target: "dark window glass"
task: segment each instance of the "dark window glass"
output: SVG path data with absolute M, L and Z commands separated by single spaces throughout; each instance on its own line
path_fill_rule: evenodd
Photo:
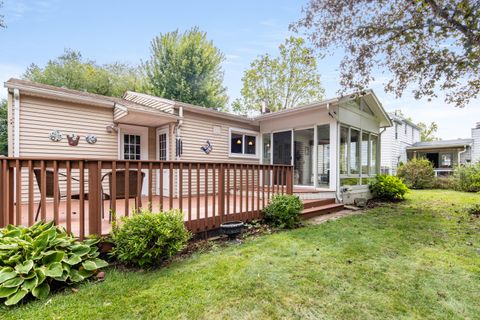
M 232 133 L 231 138 L 231 153 L 240 154 L 242 154 L 243 148 L 242 149 L 243 141 L 243 136 L 238 134 Z
M 256 138 L 255 136 L 251 136 L 245 135 L 245 154 L 256 154 Z

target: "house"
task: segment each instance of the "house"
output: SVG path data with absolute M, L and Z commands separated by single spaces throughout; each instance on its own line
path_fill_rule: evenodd
M 407 160 L 407 149 L 420 141 L 420 128 L 410 120 L 404 117 L 398 109 L 394 112 L 387 113 L 394 125 L 385 129 L 381 136 L 381 143 L 382 147 L 381 152 L 381 172 L 385 174 L 395 175 L 398 167 L 400 163 L 405 163 Z
M 122 98 L 109 97 L 16 79 L 9 79 L 4 85 L 8 89 L 9 135 L 9 157 L 29 157 L 139 160 L 176 160 L 184 162 L 195 162 L 292 165 L 294 189 L 305 198 L 313 197 L 332 198 L 348 203 L 359 197 L 369 197 L 367 183 L 380 171 L 381 144 L 379 137 L 383 130 L 391 126 L 391 121 L 375 94 L 370 90 L 277 112 L 264 114 L 254 117 L 247 117 L 135 92 L 126 92 Z M 172 181 L 172 185 L 164 184 L 163 188 L 173 188 L 173 194 L 178 195 L 184 182 L 179 175 L 169 176 L 172 171 L 166 170 L 161 176 L 154 176 L 152 180 Z

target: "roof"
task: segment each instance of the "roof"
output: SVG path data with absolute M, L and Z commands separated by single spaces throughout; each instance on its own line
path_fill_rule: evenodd
M 373 111 L 380 120 L 380 127 L 386 127 L 391 126 L 391 121 L 378 99 L 371 89 L 361 93 L 360 92 L 341 97 L 325 100 L 271 113 L 261 115 L 252 118 L 242 115 L 238 115 L 226 112 L 154 96 L 146 94 L 129 91 L 125 92 L 122 98 L 113 97 L 90 93 L 88 92 L 53 86 L 30 81 L 12 78 L 5 82 L 5 87 L 11 89 L 15 88 L 27 91 L 31 94 L 35 95 L 51 97 L 57 99 L 77 102 L 104 107 L 114 107 L 123 106 L 129 110 L 146 113 L 157 113 L 163 115 L 167 115 L 178 118 L 175 114 L 174 107 L 182 107 L 184 110 L 207 115 L 251 124 L 268 119 L 302 112 L 318 108 L 327 108 L 329 104 L 360 96 L 373 102 Z M 368 105 L 372 108 L 372 103 Z
M 472 145 L 473 143 L 473 139 L 456 139 L 452 140 L 444 140 L 434 141 L 422 142 L 418 142 L 409 147 L 407 147 L 407 150 L 415 150 L 444 148 L 448 148 L 463 147 L 467 145 Z
M 406 123 L 415 128 L 419 130 L 421 130 L 420 129 L 417 124 L 414 123 L 410 120 L 402 116 L 398 115 L 394 112 L 388 112 L 388 116 L 390 117 L 392 121 L 400 123 Z

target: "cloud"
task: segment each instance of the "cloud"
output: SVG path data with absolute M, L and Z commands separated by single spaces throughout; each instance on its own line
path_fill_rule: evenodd
M 58 2 L 58 0 L 47 0 L 33 1 L 18 0 L 12 1 L 4 2 L 4 12 L 5 18 L 7 22 L 13 22 L 21 19 L 30 14 L 34 15 L 35 19 L 42 19 L 45 14 L 50 13 L 55 6 Z

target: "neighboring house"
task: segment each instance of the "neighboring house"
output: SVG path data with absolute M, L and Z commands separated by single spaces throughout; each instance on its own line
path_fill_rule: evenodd
M 474 139 L 458 139 L 454 140 L 444 140 L 425 142 L 419 142 L 407 148 L 408 160 L 417 157 L 422 157 L 428 159 L 433 165 L 436 176 L 445 176 L 452 173 L 456 165 L 461 164 L 467 164 L 472 162 L 472 152 L 474 144 Z M 477 148 L 478 146 L 478 139 L 477 141 Z
M 400 112 L 398 111 L 388 113 L 389 116 L 393 123 L 393 127 L 389 127 L 381 134 L 381 142 L 382 146 L 381 153 L 381 172 L 385 174 L 395 175 L 399 164 L 407 161 L 407 148 L 420 141 L 420 128 L 411 121 L 402 116 Z
M 350 203 L 354 197 L 368 196 L 368 181 L 380 171 L 380 145 L 379 136 L 383 129 L 391 126 L 391 121 L 372 90 L 272 113 L 267 113 L 251 118 L 134 92 L 126 92 L 122 98 L 115 98 L 10 78 L 4 85 L 8 88 L 9 122 L 9 157 L 65 157 L 103 159 L 166 160 L 279 164 L 294 165 L 294 187 L 328 197 L 336 197 Z M 178 186 L 180 180 L 175 176 L 174 181 Z

